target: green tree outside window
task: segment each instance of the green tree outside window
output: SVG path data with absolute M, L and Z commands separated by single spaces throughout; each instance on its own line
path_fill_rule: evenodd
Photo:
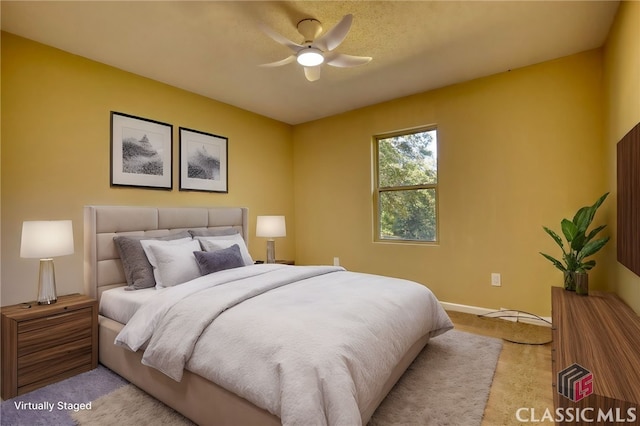
M 387 135 L 376 138 L 376 166 L 377 240 L 416 241 L 433 242 L 437 241 L 437 132 L 435 127 L 401 134 Z

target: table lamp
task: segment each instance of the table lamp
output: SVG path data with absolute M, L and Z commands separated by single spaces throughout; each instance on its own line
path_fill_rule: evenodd
M 40 262 L 37 304 L 51 304 L 57 301 L 54 265 L 52 257 L 66 255 L 74 253 L 73 229 L 71 220 L 60 220 L 56 221 L 23 221 L 20 257 L 25 258 L 39 258 Z
M 286 233 L 285 216 L 277 216 L 272 215 L 268 216 L 257 216 L 256 236 L 261 237 L 267 237 L 267 263 L 275 263 L 275 242 L 273 238 L 278 237 L 285 237 Z

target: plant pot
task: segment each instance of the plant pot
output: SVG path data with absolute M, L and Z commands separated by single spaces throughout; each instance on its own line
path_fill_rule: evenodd
M 589 292 L 588 283 L 588 274 L 585 272 L 574 272 L 575 280 L 575 288 L 576 294 L 587 296 Z
M 576 276 L 575 278 L 576 273 L 574 272 L 564 272 L 564 289 L 568 291 L 575 291 L 576 289 Z

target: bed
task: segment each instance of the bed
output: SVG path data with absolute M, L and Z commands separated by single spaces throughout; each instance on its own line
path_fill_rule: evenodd
M 201 425 L 366 424 L 377 407 L 406 369 L 431 338 L 452 328 L 451 322 L 431 292 L 424 287 L 404 280 L 349 272 L 340 267 L 322 266 L 254 265 L 224 270 L 193 279 L 180 285 L 130 291 L 119 248 L 114 241 L 122 237 L 171 239 L 178 233 L 189 231 L 206 235 L 236 235 L 248 246 L 248 212 L 246 208 L 224 207 L 200 208 L 172 208 L 109 206 L 86 206 L 84 210 L 85 293 L 100 301 L 99 332 L 99 361 L 103 364 L 159 400 Z M 195 315 L 195 305 L 203 305 L 204 315 Z M 389 353 L 378 359 L 373 356 L 383 349 Z M 351 322 L 360 331 L 351 338 Z M 398 312 L 387 318 L 383 312 L 392 309 Z M 365 302 L 367 310 L 357 306 Z M 325 346 L 329 341 L 338 347 Z

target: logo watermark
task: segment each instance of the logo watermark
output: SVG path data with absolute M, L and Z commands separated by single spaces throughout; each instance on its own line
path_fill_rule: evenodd
M 577 402 L 593 393 L 593 374 L 585 368 L 575 362 L 574 364 L 566 368 L 558 373 L 557 382 L 558 393 L 574 402 Z
M 521 407 L 516 410 L 515 417 L 520 423 L 559 422 L 595 423 L 635 423 L 638 419 L 635 406 L 624 410 L 620 408 L 610 408 L 606 410 L 600 408 L 596 409 L 591 407 L 559 407 L 554 410 L 547 408 L 541 412 L 529 407 Z M 557 380 L 557 392 L 564 397 L 574 402 L 580 401 L 593 393 L 594 376 L 590 371 L 575 362 L 558 373 Z
M 628 408 L 626 411 L 620 408 L 611 408 L 607 410 L 597 409 L 591 407 L 583 408 L 576 408 L 570 407 L 566 408 L 546 409 L 541 412 L 529 407 L 521 407 L 516 410 L 515 418 L 522 423 L 528 423 L 551 422 L 560 423 L 565 422 L 569 423 L 573 422 L 580 423 L 632 423 L 636 424 L 638 418 L 635 407 Z

